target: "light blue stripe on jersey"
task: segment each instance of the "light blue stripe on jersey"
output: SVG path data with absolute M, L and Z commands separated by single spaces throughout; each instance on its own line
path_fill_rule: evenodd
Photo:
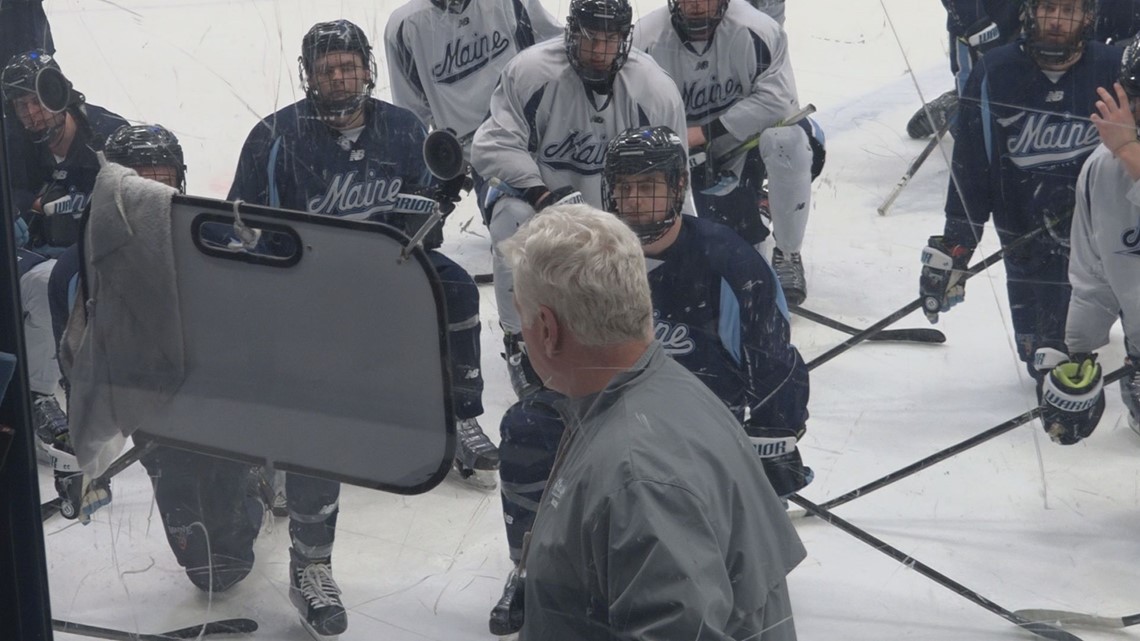
M 269 200 L 268 205 L 272 207 L 280 207 L 280 197 L 277 188 L 275 177 L 276 162 L 282 141 L 282 137 L 277 137 L 274 142 L 269 155 L 267 171 L 269 190 Z
M 984 142 L 987 158 L 992 165 L 994 161 L 993 154 L 991 125 L 990 116 L 990 104 L 988 86 L 988 76 L 981 82 L 981 98 L 980 103 Z
M 721 278 L 720 311 L 718 322 L 718 331 L 721 342 L 738 366 L 742 363 L 740 305 L 735 293 L 725 279 Z

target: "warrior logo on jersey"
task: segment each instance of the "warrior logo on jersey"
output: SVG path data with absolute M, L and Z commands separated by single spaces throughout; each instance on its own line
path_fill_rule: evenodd
M 736 78 L 729 78 L 722 83 L 717 81 L 717 76 L 708 79 L 685 84 L 682 90 L 682 96 L 685 106 L 687 117 L 691 121 L 722 113 L 734 104 L 738 99 L 744 95 L 744 88 Z
M 489 35 L 476 35 L 466 40 L 461 36 L 446 45 L 442 61 L 432 67 L 432 75 L 435 82 L 443 84 L 451 84 L 463 79 L 487 65 L 490 61 L 507 52 L 511 42 L 507 36 L 495 30 Z
M 329 182 L 329 186 L 325 193 L 308 200 L 307 207 L 310 213 L 347 217 L 353 219 L 364 219 L 374 214 L 390 211 L 402 187 L 402 178 L 378 178 L 370 171 L 366 177 L 361 177 L 359 171 L 355 170 L 335 175 Z
M 590 132 L 571 131 L 564 139 L 544 146 L 541 151 L 541 162 L 554 169 L 566 170 L 585 175 L 594 175 L 602 172 L 607 143 L 605 139 Z
M 1008 127 L 1023 119 L 1023 124 L 1006 139 L 1011 161 L 1020 168 L 1028 168 L 1082 161 L 1099 143 L 1099 134 L 1091 122 L 1064 118 L 1058 119 L 1049 114 L 1022 111 L 1012 117 L 998 120 L 1001 126 Z
M 686 324 L 680 323 L 676 324 L 660 319 L 655 311 L 654 331 L 655 337 L 662 345 L 666 353 L 673 357 L 691 354 L 695 349 L 695 343 L 691 337 L 689 328 Z

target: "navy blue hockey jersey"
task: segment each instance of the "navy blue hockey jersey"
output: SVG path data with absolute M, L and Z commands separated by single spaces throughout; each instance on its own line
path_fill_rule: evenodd
M 703 381 L 741 421 L 746 407 L 750 408 L 750 423 L 755 426 L 797 429 L 806 424 L 809 383 L 807 368 L 797 350 L 791 345 L 786 305 L 773 270 L 757 251 L 725 226 L 685 215 L 677 241 L 660 255 L 647 259 L 654 312 L 655 335 L 669 354 Z
M 355 141 L 321 121 L 310 102 L 304 99 L 263 119 L 251 131 L 243 147 L 229 199 L 324 215 L 385 222 L 398 194 L 412 192 L 433 182 L 423 159 L 422 146 L 427 133 L 413 112 L 376 99 L 367 100 L 364 129 Z
M 984 55 L 972 72 L 962 98 L 956 127 L 952 168 L 958 183 L 951 179 L 946 204 L 945 234 L 949 242 L 974 247 L 992 213 L 999 234 L 1006 242 L 1039 227 L 1049 218 L 1062 218 L 1066 223 L 1054 229 L 1055 234 L 1068 238 L 1067 216 L 1075 203 L 1074 186 L 1082 164 L 1099 143 L 1099 134 L 1087 117 L 1096 111 L 1097 87 L 1111 87 L 1120 69 L 1120 49 L 1090 41 L 1079 62 L 1052 81 L 1015 42 L 998 48 Z

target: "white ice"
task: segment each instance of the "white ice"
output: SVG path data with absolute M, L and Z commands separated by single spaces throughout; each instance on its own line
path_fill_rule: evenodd
M 840 508 L 836 513 L 1005 608 L 1052 608 L 1119 616 L 1140 611 L 1140 438 L 1129 430 L 1114 386 L 1100 428 L 1085 442 L 1065 449 L 1050 442 L 1033 422 Z M 915 298 L 919 253 L 928 235 L 940 232 L 950 141 L 931 157 L 885 218 L 875 211 L 924 143 L 906 138 L 905 122 L 922 101 L 934 97 L 950 87 L 943 9 L 932 0 L 789 0 L 787 28 L 802 101 L 815 103 L 828 137 L 828 164 L 816 184 L 805 251 L 810 309 L 865 327 Z M 186 150 L 190 193 L 221 198 L 227 193 L 241 143 L 257 119 L 299 98 L 296 59 L 302 34 L 315 21 L 346 17 L 365 27 L 377 46 L 396 1 L 204 0 L 52 0 L 46 3 L 64 70 L 90 101 L 137 121 L 162 123 L 176 132 Z M 812 372 L 809 432 L 800 447 L 817 476 L 804 495 L 820 503 L 1019 415 L 1033 406 L 1034 390 L 1012 347 L 1002 270 L 998 265 L 969 283 L 967 301 L 937 325 L 950 339 L 942 346 L 864 343 Z M 447 481 L 428 494 L 410 498 L 344 487 L 333 566 L 349 612 L 347 639 L 435 640 L 488 639 L 487 618 L 509 567 L 499 497 Z M 188 583 L 167 546 L 144 471 L 137 465 L 114 480 L 114 502 L 86 527 L 56 517 L 45 524 L 54 618 L 135 631 L 158 632 L 220 617 L 252 617 L 262 624 L 257 639 L 305 640 L 287 596 L 287 520 L 276 519 L 260 535 L 254 573 L 235 589 L 209 599 Z M 1026 639 L 1031 635 L 824 522 L 800 519 L 796 524 L 809 556 L 790 576 L 797 630 L 805 640 L 960 639 Z M 482 288 L 485 430 L 497 441 L 499 417 L 513 398 L 505 375 L 492 291 Z M 448 253 L 476 273 L 489 272 L 487 238 L 472 203 L 464 202 L 448 222 Z M 792 337 L 808 361 L 847 337 L 796 317 Z M 1106 372 L 1121 363 L 1120 329 L 1103 355 Z M 1083 639 L 1123 639 L 1131 633 L 1073 629 Z M 378 47 L 379 97 L 388 98 L 385 63 Z M 565 17 L 568 0 L 546 0 L 553 14 Z M 991 228 L 976 257 L 996 250 Z M 928 326 L 916 313 L 895 326 Z M 41 471 L 43 496 L 52 496 L 49 473 Z M 639 2 L 639 15 L 663 3 Z

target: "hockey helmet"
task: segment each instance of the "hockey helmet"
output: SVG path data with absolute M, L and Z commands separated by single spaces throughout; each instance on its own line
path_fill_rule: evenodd
M 1024 49 L 1038 64 L 1050 66 L 1061 65 L 1073 59 L 1083 51 L 1086 41 L 1093 37 L 1097 12 L 1097 0 L 1025 0 L 1020 14 L 1024 32 Z M 1057 18 L 1051 20 L 1058 22 L 1066 33 L 1051 33 L 1049 24 L 1041 25 L 1037 14 L 1040 9 L 1050 12 L 1058 12 Z
M 459 14 L 463 12 L 470 3 L 471 0 L 431 0 L 432 4 L 443 11 L 455 14 Z
M 375 86 L 377 73 L 376 64 L 369 41 L 362 29 L 350 21 L 341 19 L 336 21 L 317 23 L 303 37 L 301 55 L 298 60 L 300 81 L 307 98 L 312 101 L 320 112 L 327 117 L 338 118 L 353 114 L 362 107 Z M 324 95 L 314 78 L 315 73 L 321 72 L 317 65 L 325 55 L 336 52 L 350 52 L 359 54 L 367 77 L 361 79 L 359 91 L 345 95 L 336 94 Z
M 601 93 L 608 93 L 615 77 L 627 60 L 631 45 L 633 12 L 628 0 L 571 0 L 565 35 L 565 45 L 569 62 L 588 88 Z M 582 54 L 584 47 L 595 52 L 589 59 L 583 60 Z M 617 40 L 613 44 L 615 50 L 609 51 L 609 43 L 616 34 Z M 587 41 L 594 41 L 592 47 Z
M 626 222 L 645 246 L 658 240 L 666 234 L 681 214 L 688 180 L 687 157 L 684 142 L 673 130 L 665 126 L 650 127 L 634 127 L 622 132 L 608 143 L 603 169 L 603 195 L 607 209 L 624 219 L 628 217 L 618 208 L 619 180 L 656 173 L 663 173 L 669 190 L 667 200 L 662 203 L 653 202 L 654 216 L 664 214 L 664 218 L 643 222 Z
M 147 166 L 160 166 L 171 167 L 176 171 L 177 185 L 180 191 L 185 191 L 185 166 L 183 152 L 178 140 L 174 134 L 160 125 L 124 125 L 109 136 L 104 146 L 103 152 L 107 160 L 135 169 Z
M 697 16 L 688 16 L 683 10 L 682 4 L 687 4 L 686 0 L 668 0 L 668 6 L 671 16 L 672 23 L 680 35 L 690 40 L 699 41 L 706 41 L 710 39 L 727 11 L 729 0 L 718 0 L 713 14 Z M 710 2 L 713 0 L 697 0 L 701 2 Z
M 35 95 L 42 108 L 50 115 L 30 127 L 21 120 L 36 144 L 54 139 L 66 121 L 63 113 L 67 108 L 81 104 L 84 99 L 81 93 L 74 91 L 71 84 L 62 73 L 58 64 L 51 55 L 41 50 L 33 50 L 13 57 L 0 73 L 0 88 L 6 103 L 11 104 L 23 96 Z
M 1125 48 L 1122 57 L 1119 81 L 1129 98 L 1140 98 L 1140 39 L 1135 39 Z

